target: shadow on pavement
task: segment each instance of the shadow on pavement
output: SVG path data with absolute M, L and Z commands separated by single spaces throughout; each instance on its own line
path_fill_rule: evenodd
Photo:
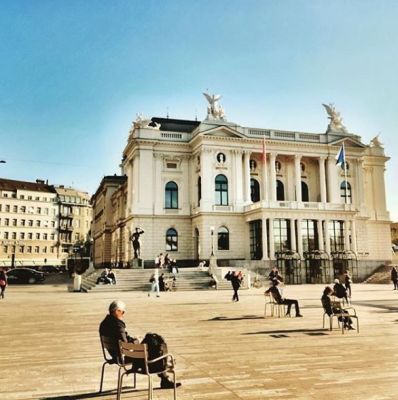
M 77 400 L 92 399 L 111 398 L 113 399 L 116 395 L 116 390 L 107 390 L 109 391 L 104 391 L 100 393 L 96 392 L 85 393 L 73 395 L 64 395 L 53 397 L 43 397 L 39 400 Z M 134 392 L 138 393 L 143 392 L 147 392 L 147 389 L 138 390 L 130 387 L 124 387 L 122 393 L 123 395 Z
M 243 333 L 243 335 L 259 335 L 263 334 L 270 335 L 283 335 L 289 333 L 303 333 L 312 336 L 321 336 L 326 335 L 328 334 L 324 332 L 329 332 L 329 330 L 325 328 L 321 329 L 294 329 L 278 330 L 274 330 L 253 332 Z

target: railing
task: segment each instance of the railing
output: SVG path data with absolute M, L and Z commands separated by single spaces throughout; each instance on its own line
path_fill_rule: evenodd
M 285 201 L 262 201 L 260 202 L 253 203 L 244 207 L 245 212 L 251 211 L 263 208 L 267 208 L 286 209 L 295 210 L 299 209 L 306 210 L 339 211 L 356 211 L 356 207 L 352 204 L 325 203 L 319 202 L 307 202 Z
M 294 141 L 314 142 L 319 143 L 321 142 L 321 134 L 308 133 L 302 132 L 286 131 L 278 130 L 260 129 L 252 128 L 248 128 L 246 133 L 250 136 L 259 136 L 264 137 L 268 139 L 285 140 Z

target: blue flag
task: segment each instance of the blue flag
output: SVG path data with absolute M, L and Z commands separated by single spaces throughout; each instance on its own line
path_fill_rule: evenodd
M 345 162 L 345 153 L 344 148 L 345 147 L 341 146 L 338 153 L 335 158 L 336 160 L 336 165 L 340 165 L 343 169 L 344 168 Z

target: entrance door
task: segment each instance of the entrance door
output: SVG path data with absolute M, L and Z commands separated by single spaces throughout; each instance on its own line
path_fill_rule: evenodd
M 197 260 L 199 260 L 200 256 L 200 247 L 199 236 L 199 232 L 198 228 L 195 228 L 194 241 L 194 252 L 195 250 L 194 258 Z
M 252 221 L 249 223 L 250 231 L 250 256 L 252 260 L 261 260 L 263 256 L 262 233 L 262 220 L 254 220 L 256 221 Z

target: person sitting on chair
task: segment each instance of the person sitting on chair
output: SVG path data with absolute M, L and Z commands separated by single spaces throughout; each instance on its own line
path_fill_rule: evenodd
M 330 317 L 333 314 L 337 314 L 342 312 L 343 310 L 343 316 L 338 316 L 338 320 L 344 324 L 344 328 L 350 330 L 354 329 L 352 326 L 352 321 L 350 317 L 348 315 L 347 311 L 332 306 L 332 302 L 330 297 L 333 293 L 333 289 L 331 287 L 327 286 L 324 290 L 321 299 L 322 305 L 326 314 Z
M 266 295 L 271 294 L 275 301 L 279 304 L 285 304 L 288 306 L 286 314 L 286 316 L 290 316 L 290 311 L 293 304 L 295 305 L 296 317 L 304 317 L 300 314 L 300 310 L 298 300 L 292 299 L 287 299 L 282 297 L 279 287 L 278 288 L 279 283 L 278 279 L 273 278 L 272 282 L 272 286 L 266 291 L 265 292 Z
M 129 336 L 126 330 L 126 325 L 123 320 L 126 310 L 126 306 L 124 302 L 115 299 L 109 306 L 109 313 L 101 323 L 99 329 L 100 335 L 107 337 L 113 340 L 115 349 L 119 347 L 119 340 L 122 340 L 123 342 L 136 343 L 136 344 L 140 343 L 140 339 L 137 337 L 133 337 Z M 170 380 L 169 376 L 165 373 L 161 373 L 157 375 L 161 378 L 160 388 L 163 389 L 174 388 L 174 382 Z M 110 353 L 110 355 L 115 361 L 120 358 L 120 354 Z M 181 383 L 177 382 L 176 387 L 181 386 Z

